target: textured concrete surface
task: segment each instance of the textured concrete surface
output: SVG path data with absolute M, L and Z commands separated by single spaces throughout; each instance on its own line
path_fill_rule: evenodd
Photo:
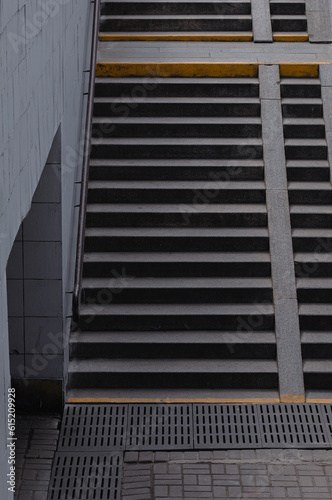
M 332 62 L 332 55 L 330 46 L 325 44 L 293 43 L 278 42 L 273 44 L 269 43 L 219 42 L 99 42 L 98 55 L 98 61 L 191 61 L 195 61 L 254 62 L 266 63 L 291 62 Z
M 295 499 L 330 499 L 332 494 L 332 451 L 288 450 L 274 449 L 276 450 L 240 450 L 201 452 L 156 452 L 126 453 L 123 471 L 122 492 L 122 500 L 162 500 L 166 499 L 179 500 L 199 500 L 205 498 L 210 500 L 233 499 Z
M 58 426 L 60 421 L 60 416 L 19 415 L 17 419 L 17 429 L 16 434 L 17 440 L 16 453 L 16 492 L 14 496 L 15 500 L 46 500 L 52 465 L 53 460 L 59 434 Z

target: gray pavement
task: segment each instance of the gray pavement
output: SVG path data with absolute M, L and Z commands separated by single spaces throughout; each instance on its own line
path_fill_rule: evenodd
M 163 500 L 167 499 L 178 500 L 194 500 L 207 499 L 211 500 L 232 499 L 244 500 L 249 499 L 309 499 L 332 499 L 332 450 L 277 450 L 246 450 L 156 453 L 148 452 L 135 453 L 129 452 L 125 454 L 122 485 L 122 500 Z
M 122 41 L 118 42 L 99 42 L 97 60 L 100 62 L 139 61 L 170 62 L 174 61 L 195 62 L 255 62 L 259 63 L 300 62 L 332 62 L 332 52 L 329 44 L 317 44 L 292 42 L 288 43 L 280 42 L 271 43 L 231 42 L 173 42 L 169 41 L 159 42 L 129 42 Z

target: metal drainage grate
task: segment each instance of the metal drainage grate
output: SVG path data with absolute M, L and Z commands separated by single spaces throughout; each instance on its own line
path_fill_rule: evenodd
M 106 453 L 88 453 L 84 452 L 68 453 L 59 452 L 55 455 L 48 494 L 48 500 L 120 500 L 122 467 L 122 454 L 114 452 Z
M 128 416 L 127 450 L 158 450 L 165 449 L 169 450 L 180 449 L 193 449 L 192 424 L 192 406 L 179 404 L 153 404 L 149 405 L 145 404 L 140 405 L 129 405 Z
M 326 426 L 327 430 L 328 438 L 332 446 L 332 405 L 322 404 L 321 407 L 325 421 Z
M 329 440 L 325 429 L 323 416 L 320 412 L 320 405 L 316 404 L 272 404 L 270 405 L 259 405 L 259 414 L 261 422 L 261 434 L 263 447 L 268 448 L 280 448 L 287 447 L 302 448 L 329 447 Z
M 213 448 L 217 449 L 236 448 L 259 448 L 261 443 L 259 429 L 259 423 L 256 411 L 256 407 L 252 405 L 217 405 L 197 404 L 193 406 L 194 420 L 195 449 Z
M 66 405 L 63 417 L 58 447 L 58 451 L 73 450 L 84 450 L 88 451 L 113 449 L 122 450 L 125 446 L 127 423 L 127 405 L 88 405 Z

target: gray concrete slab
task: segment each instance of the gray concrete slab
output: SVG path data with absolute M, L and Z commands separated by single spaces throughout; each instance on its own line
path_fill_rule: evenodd
M 273 38 L 271 22 L 269 1 L 268 3 L 266 0 L 251 0 L 252 10 L 253 32 L 254 42 L 273 42 Z
M 332 65 L 322 65 L 320 68 L 320 79 L 322 87 L 332 87 Z
M 330 46 L 325 44 L 293 43 L 263 43 L 257 44 L 242 42 L 100 42 L 98 48 L 98 61 L 146 61 L 165 62 L 178 61 L 221 62 L 225 61 L 242 62 L 255 62 L 268 64 L 282 62 L 332 62 L 332 52 Z
M 332 41 L 332 29 L 331 4 L 330 0 L 306 0 L 306 11 L 307 15 L 308 25 L 309 38 L 310 42 L 326 43 Z
M 286 171 L 281 103 L 280 96 L 279 78 L 278 66 L 271 66 L 259 67 L 259 77 L 262 95 L 266 93 L 268 88 L 274 89 L 270 96 L 275 98 L 261 99 L 262 132 L 263 136 L 265 175 L 268 217 L 269 223 L 271 261 L 275 315 L 275 327 L 277 343 L 277 354 L 279 373 L 279 387 L 282 400 L 292 399 L 296 397 L 304 398 L 304 388 L 302 364 L 300 332 L 294 266 Z

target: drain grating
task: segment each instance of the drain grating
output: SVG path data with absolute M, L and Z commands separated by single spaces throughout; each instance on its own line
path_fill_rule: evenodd
M 288 448 L 292 447 L 297 448 L 318 448 L 329 447 L 329 439 L 325 428 L 323 416 L 320 410 L 320 405 L 316 404 L 273 404 L 269 405 L 259 405 L 259 415 L 261 422 L 261 434 L 263 447 L 268 448 Z
M 67 453 L 59 452 L 55 455 L 48 494 L 48 500 L 120 500 L 122 467 L 122 454 L 114 452 L 106 453 L 94 452 L 90 453 L 84 452 Z
M 194 420 L 194 430 L 195 448 L 200 449 L 209 448 L 213 449 L 230 448 L 259 448 L 261 443 L 259 431 L 258 419 L 255 406 L 251 405 L 213 405 L 199 404 L 193 406 Z
M 172 404 L 153 404 L 149 405 L 145 404 L 138 405 L 130 405 L 128 411 L 128 417 L 127 450 L 146 450 L 150 449 L 158 450 L 165 449 L 169 450 L 180 449 L 193 449 L 192 420 L 192 405 Z
M 66 405 L 64 412 L 58 448 L 59 451 L 72 450 L 85 450 L 89 451 L 103 449 L 105 450 L 110 449 L 122 450 L 125 445 L 127 422 L 127 405 L 88 405 Z

